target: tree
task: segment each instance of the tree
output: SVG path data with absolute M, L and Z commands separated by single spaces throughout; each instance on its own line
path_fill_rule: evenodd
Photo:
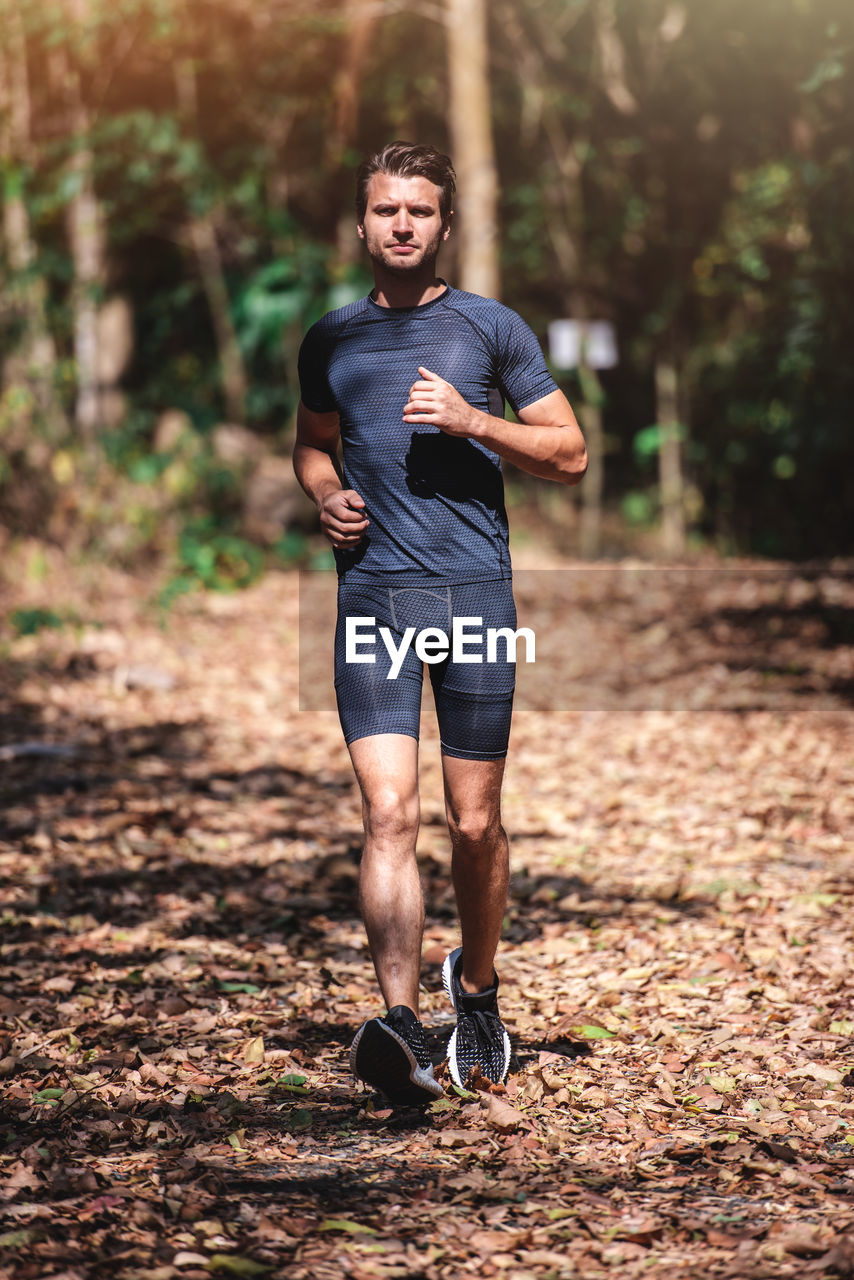
M 501 13 L 511 40 L 526 98 L 529 132 L 542 134 L 548 157 L 541 170 L 542 209 L 557 268 L 558 289 L 562 313 L 582 322 L 597 318 L 597 292 L 586 244 L 587 212 L 583 171 L 590 152 L 589 106 L 575 114 L 570 127 L 556 97 L 541 89 L 553 75 L 554 41 L 532 15 L 526 25 L 520 21 L 514 6 L 507 3 Z M 589 559 L 600 554 L 605 446 L 602 415 L 604 396 L 599 376 L 586 360 L 583 346 L 577 371 L 580 396 L 575 405 L 588 448 L 588 467 L 581 493 L 580 550 Z M 584 6 L 578 5 L 565 16 L 560 33 L 565 39 L 585 15 Z M 592 50 L 586 54 L 588 80 L 592 69 Z M 610 24 L 611 10 L 604 10 L 606 26 Z
M 247 376 L 234 322 L 218 239 L 218 229 L 222 216 L 222 202 L 210 193 L 217 183 L 210 171 L 204 174 L 208 181 L 199 183 L 197 190 L 188 193 L 190 217 L 184 234 L 194 254 L 207 301 L 216 338 L 223 392 L 227 415 L 232 422 L 243 423 L 246 417 Z M 196 67 L 192 53 L 185 53 L 175 63 L 175 83 L 181 121 L 191 137 L 198 137 L 198 113 Z
M 488 42 L 485 0 L 446 0 L 445 16 L 448 64 L 448 113 L 452 152 L 459 182 L 458 194 L 460 287 L 490 297 L 500 297 L 497 214 L 498 184 L 492 129 Z
M 58 45 L 52 61 L 70 127 L 68 142 L 67 181 L 69 194 L 66 216 L 73 271 L 71 298 L 77 383 L 75 420 L 84 438 L 91 441 L 100 422 L 98 334 L 98 308 L 106 290 L 106 228 L 104 215 L 95 187 L 95 158 L 91 139 L 92 115 L 86 89 L 91 83 L 92 60 L 96 31 L 89 0 L 65 0 L 65 7 L 61 12 L 66 28 L 64 41 Z
M 54 390 L 55 345 L 47 323 L 45 282 L 38 270 L 36 251 L 25 194 L 27 173 L 36 166 L 36 153 L 32 137 L 32 108 L 28 72 L 27 43 L 22 11 L 17 0 L 4 0 L 0 13 L 0 165 L 4 174 L 3 195 L 3 227 L 10 278 L 7 303 L 20 323 L 20 335 L 17 343 L 4 361 L 3 381 L 6 385 L 22 383 L 30 387 L 38 410 L 47 421 L 55 421 L 58 411 Z

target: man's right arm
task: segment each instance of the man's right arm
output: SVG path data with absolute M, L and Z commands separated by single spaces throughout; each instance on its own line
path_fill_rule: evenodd
M 318 507 L 321 528 L 334 547 L 348 549 L 360 543 L 369 524 L 364 514 L 364 501 L 355 491 L 343 489 L 336 463 L 340 430 L 338 412 L 320 413 L 310 410 L 300 401 L 297 418 L 297 433 L 293 456 L 294 471 L 301 486 Z

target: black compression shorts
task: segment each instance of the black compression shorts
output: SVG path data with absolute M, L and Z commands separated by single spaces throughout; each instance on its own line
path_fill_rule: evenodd
M 335 655 L 335 685 L 340 719 L 347 744 L 360 738 L 391 732 L 419 738 L 423 667 L 426 661 L 433 689 L 443 753 L 457 758 L 488 760 L 503 758 L 507 753 L 515 680 L 515 643 L 516 615 L 510 580 L 442 586 L 391 587 L 375 584 L 339 584 Z M 524 639 L 519 640 L 520 656 L 524 656 Z

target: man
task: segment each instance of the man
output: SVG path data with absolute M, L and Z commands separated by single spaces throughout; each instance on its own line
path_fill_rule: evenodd
M 429 664 L 441 736 L 445 805 L 452 847 L 452 876 L 461 928 L 461 945 L 444 960 L 443 982 L 458 1019 L 448 1050 L 450 1075 L 461 1088 L 473 1074 L 500 1083 L 509 1071 L 510 1043 L 498 1011 L 495 961 L 509 882 L 508 843 L 501 821 L 500 798 L 514 687 L 513 657 L 482 662 L 441 642 L 459 618 L 513 631 L 515 624 L 500 458 L 540 477 L 574 485 L 587 468 L 584 443 L 572 410 L 546 369 L 536 338 L 520 318 L 500 303 L 452 288 L 436 274 L 437 256 L 451 229 L 455 176 L 450 159 L 430 147 L 394 141 L 361 165 L 357 180 L 358 233 L 371 259 L 375 285 L 371 295 L 327 315 L 307 333 L 300 354 L 301 396 L 294 461 L 297 478 L 319 509 L 321 528 L 334 546 L 340 582 L 335 677 L 339 713 L 362 797 L 365 840 L 360 876 L 360 906 L 386 1012 L 362 1025 L 350 1050 L 353 1073 L 397 1103 L 423 1103 L 441 1095 L 417 1013 L 424 908 L 415 855 L 419 818 L 417 759 L 423 659 Z M 510 403 L 519 422 L 504 421 L 504 400 Z M 370 646 L 371 623 L 386 642 Z M 341 441 L 343 469 L 336 462 Z

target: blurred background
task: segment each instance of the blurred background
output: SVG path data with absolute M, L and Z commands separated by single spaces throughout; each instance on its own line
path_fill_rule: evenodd
M 795 559 L 851 556 L 854 538 L 852 298 L 854 294 L 854 12 L 845 0 L 448 0 L 0 0 L 0 148 L 2 216 L 0 263 L 0 547 L 41 541 L 122 567 L 169 562 L 171 591 L 249 583 L 270 563 L 324 566 L 328 558 L 290 468 L 299 339 L 310 322 L 371 288 L 354 229 L 353 171 L 363 154 L 394 138 L 431 142 L 454 156 L 460 180 L 457 221 L 442 267 L 451 284 L 500 297 L 532 323 L 584 424 L 592 465 L 582 488 L 572 492 L 511 472 L 507 484 L 520 529 L 585 559 L 637 553 L 670 558 L 707 552 Z

